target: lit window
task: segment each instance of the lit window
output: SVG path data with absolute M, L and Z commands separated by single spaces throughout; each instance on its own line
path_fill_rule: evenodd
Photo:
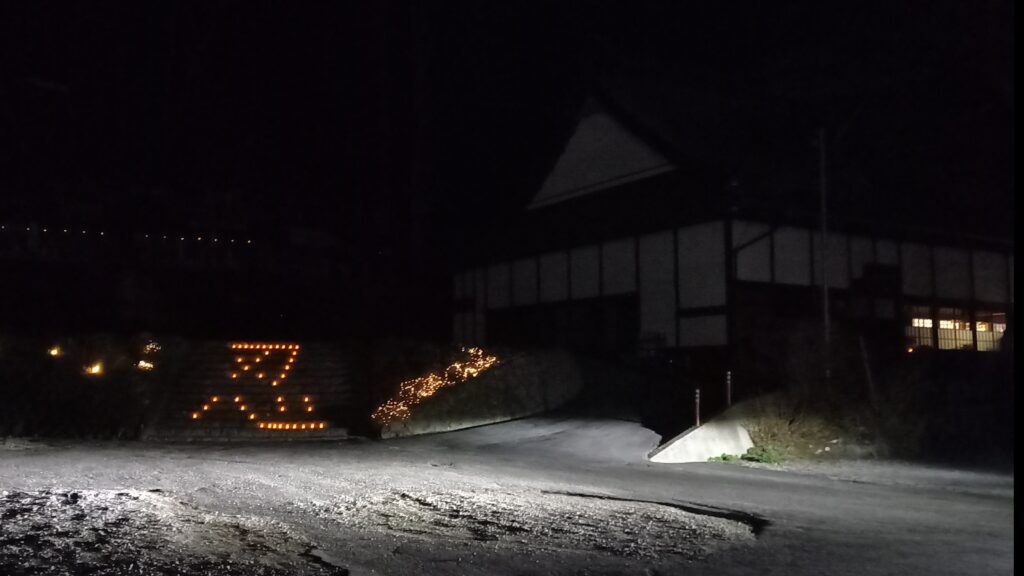
M 978 351 L 992 351 L 999 350 L 1002 338 L 1006 329 L 1006 314 L 1001 312 L 981 311 L 976 311 L 976 331 L 977 347 Z
M 939 319 L 938 342 L 939 349 L 948 350 L 962 350 L 974 348 L 974 336 L 967 312 L 958 308 L 939 308 L 938 313 Z
M 931 309 L 927 306 L 908 306 L 905 310 L 905 317 L 909 319 L 909 323 L 905 325 L 905 334 L 908 346 L 913 348 L 924 347 L 934 347 L 935 343 L 933 339 L 933 320 L 931 317 Z

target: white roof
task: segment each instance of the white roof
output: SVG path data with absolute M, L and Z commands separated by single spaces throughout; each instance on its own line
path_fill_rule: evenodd
M 528 207 L 535 208 L 552 204 L 675 169 L 671 162 L 634 134 L 602 108 L 589 104 L 583 108 L 592 111 L 582 118 L 553 169 Z

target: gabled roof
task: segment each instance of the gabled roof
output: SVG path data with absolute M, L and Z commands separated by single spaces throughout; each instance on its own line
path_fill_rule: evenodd
M 591 98 L 586 104 L 576 129 L 554 167 L 527 208 L 537 208 L 673 170 L 675 166 L 662 154 L 636 135 L 611 113 Z

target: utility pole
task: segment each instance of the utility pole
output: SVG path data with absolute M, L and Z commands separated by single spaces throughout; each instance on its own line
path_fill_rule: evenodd
M 824 127 L 820 127 L 818 137 L 819 161 L 820 213 L 821 241 L 821 255 L 823 318 L 824 373 L 826 384 L 830 381 L 831 373 L 830 334 L 831 330 L 830 321 L 828 270 L 827 211 L 826 144 L 826 135 Z

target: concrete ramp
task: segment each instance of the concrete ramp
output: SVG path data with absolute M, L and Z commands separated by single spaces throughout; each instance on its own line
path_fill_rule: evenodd
M 727 412 L 700 426 L 691 428 L 657 448 L 647 456 L 650 461 L 660 463 L 679 463 L 706 462 L 710 458 L 724 454 L 741 455 L 754 445 L 749 434 L 734 413 Z

